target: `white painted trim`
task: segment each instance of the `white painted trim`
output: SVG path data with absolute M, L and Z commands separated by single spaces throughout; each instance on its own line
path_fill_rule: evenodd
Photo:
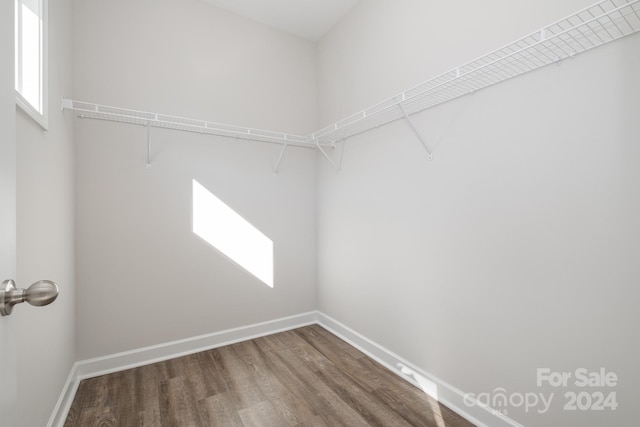
M 78 361 L 72 367 L 50 418 L 47 424 L 47 427 L 63 427 L 64 424 L 78 387 L 80 381 L 77 376 L 77 369 Z
M 48 423 L 46 427 L 63 427 L 66 418 L 79 384 L 81 380 L 150 364 L 244 341 L 317 323 L 317 311 L 306 313 L 203 335 L 95 358 L 75 362 Z
M 304 314 L 296 315 L 274 320 L 184 339 L 90 359 L 78 362 L 77 375 L 79 379 L 84 379 L 107 374 L 187 355 L 264 336 L 312 324 L 317 323 L 317 312 L 310 312 Z
M 336 320 L 320 312 L 315 311 L 283 318 L 156 345 L 76 362 L 73 366 L 49 421 L 46 427 L 63 427 L 67 415 L 81 380 L 145 365 L 244 341 L 313 324 L 318 324 L 375 360 L 399 376 L 435 398 L 440 402 L 479 427 L 523 427 L 521 424 L 474 400 L 475 406 L 465 405 L 465 393 L 453 386 L 423 370 Z
M 474 399 L 467 397 L 466 401 L 473 402 L 473 406 L 465 404 L 465 392 L 430 374 L 336 320 L 322 313 L 317 312 L 318 324 L 361 351 L 399 376 L 417 387 L 457 413 L 479 427 L 524 427 L 522 425 Z

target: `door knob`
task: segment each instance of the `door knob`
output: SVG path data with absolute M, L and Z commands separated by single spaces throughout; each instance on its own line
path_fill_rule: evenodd
M 58 297 L 58 287 L 53 281 L 43 280 L 33 283 L 28 289 L 16 289 L 14 280 L 5 280 L 0 287 L 0 315 L 6 316 L 11 314 L 13 306 L 19 303 L 26 302 L 34 306 L 44 306 L 53 302 Z

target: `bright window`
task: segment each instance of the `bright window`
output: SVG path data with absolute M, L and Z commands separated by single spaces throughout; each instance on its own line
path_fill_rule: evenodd
M 47 125 L 46 104 L 47 100 L 46 93 L 46 64 L 47 60 L 46 45 L 47 37 L 46 0 L 15 0 L 15 84 L 17 104 L 46 129 Z
M 273 256 L 273 242 L 266 236 L 203 186 L 193 179 L 193 232 L 268 286 L 273 287 L 274 283 Z

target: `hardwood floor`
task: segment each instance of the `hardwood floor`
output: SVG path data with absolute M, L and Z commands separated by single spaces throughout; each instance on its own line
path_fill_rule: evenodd
M 318 325 L 305 327 L 162 362 L 81 381 L 64 427 L 203 426 L 350 426 L 379 426 L 466 427 L 472 424 Z

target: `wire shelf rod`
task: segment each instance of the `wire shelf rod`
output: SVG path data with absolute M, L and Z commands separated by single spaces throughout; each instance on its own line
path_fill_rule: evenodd
M 275 143 L 314 149 L 315 143 L 308 141 L 306 136 L 251 128 L 247 128 L 207 121 L 122 108 L 90 103 L 63 98 L 62 103 L 62 108 L 74 111 L 79 117 L 92 119 L 112 121 L 133 124 L 205 134 L 215 135 L 243 140 Z
M 340 120 L 311 134 L 311 138 L 329 138 L 340 140 L 363 132 L 363 128 L 372 128 L 380 125 L 362 123 L 379 114 L 385 114 L 396 106 L 423 103 L 416 108 L 406 109 L 407 114 L 413 114 L 467 94 L 573 56 L 577 54 L 640 31 L 640 13 L 639 0 L 603 0 L 542 28 L 502 47 L 417 85 L 399 94 Z M 430 99 L 425 102 L 421 102 L 426 98 Z

